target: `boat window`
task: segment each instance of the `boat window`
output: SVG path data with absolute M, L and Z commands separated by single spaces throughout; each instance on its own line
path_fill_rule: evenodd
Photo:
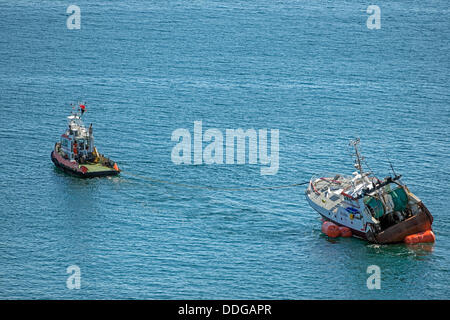
M 341 198 L 339 196 L 334 194 L 334 196 L 333 194 L 330 198 L 330 200 L 335 201 L 339 200 Z

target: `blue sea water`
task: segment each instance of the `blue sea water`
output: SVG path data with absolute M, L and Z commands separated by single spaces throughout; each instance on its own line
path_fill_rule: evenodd
M 450 138 L 449 41 L 450 14 L 447 1 L 376 1 L 381 10 L 381 30 L 367 29 L 367 1 L 234 0 L 104 1 L 0 1 L 0 299 L 446 299 L 450 298 L 450 224 L 448 200 Z M 184 184 L 225 188 L 290 184 L 307 181 L 313 174 L 327 172 L 351 173 L 353 169 L 347 142 L 356 135 L 361 138 L 363 152 L 372 170 L 381 178 L 390 174 L 386 153 L 411 190 L 423 200 L 435 218 L 433 226 L 438 241 L 432 245 L 373 245 L 354 238 L 329 240 L 321 232 L 321 221 L 304 199 L 304 187 L 244 191 L 196 189 L 150 182 L 139 175 Z M 193 131 L 193 121 L 202 121 L 204 128 L 280 129 L 280 163 L 277 175 L 261 176 L 260 165 L 175 165 L 171 160 L 171 133 L 179 127 Z M 98 150 L 116 160 L 124 172 L 118 177 L 84 180 L 62 174 L 49 159 L 51 150 L 65 128 L 70 102 L 87 101 L 86 123 L 93 123 Z M 73 3 L 81 8 L 81 30 L 68 30 L 66 8 Z M 381 290 L 369 290 L 366 285 L 368 265 L 378 265 L 381 270 Z M 81 267 L 81 289 L 70 290 L 66 287 L 68 265 Z

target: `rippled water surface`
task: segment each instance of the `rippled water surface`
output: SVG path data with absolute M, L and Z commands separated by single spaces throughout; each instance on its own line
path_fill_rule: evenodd
M 0 1 L 0 200 L 0 298 L 65 299 L 189 299 L 202 298 L 319 299 L 441 299 L 450 297 L 450 220 L 448 211 L 450 90 L 449 85 L 449 11 L 447 1 L 377 1 L 382 13 L 381 30 L 367 30 L 366 1 L 171 1 L 77 1 L 81 9 L 81 30 L 66 29 L 66 1 Z M 404 245 L 376 246 L 357 239 L 328 240 L 320 231 L 320 219 L 304 199 L 304 187 L 245 191 L 195 189 L 155 183 L 135 176 L 142 176 L 185 184 L 226 188 L 290 184 L 306 181 L 314 174 L 324 172 L 352 173 L 353 169 L 347 141 L 354 136 L 361 136 L 363 151 L 372 170 L 381 178 L 390 173 L 386 153 L 411 190 L 423 200 L 435 218 L 436 244 L 410 247 Z M 260 165 L 173 165 L 171 133 L 179 127 L 193 131 L 193 122 L 201 119 L 204 128 L 280 129 L 280 165 L 277 175 L 261 176 Z M 120 177 L 84 180 L 65 175 L 53 167 L 49 154 L 65 126 L 70 101 L 87 100 L 86 123 L 93 122 L 98 150 L 116 160 L 123 171 Z M 77 264 L 81 269 L 81 290 L 66 289 L 66 267 Z M 381 290 L 367 290 L 367 266 L 379 265 L 382 277 Z

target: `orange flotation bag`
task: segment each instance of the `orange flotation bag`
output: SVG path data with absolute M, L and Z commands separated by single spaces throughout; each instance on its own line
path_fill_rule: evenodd
M 327 221 L 322 224 L 322 232 L 328 236 L 328 237 L 335 238 L 340 236 L 340 232 L 339 227 L 335 224 L 329 221 Z
M 427 230 L 427 231 L 407 236 L 404 238 L 404 242 L 408 244 L 425 243 L 434 243 L 436 238 L 432 230 Z
M 345 237 L 350 237 L 352 236 L 352 232 L 350 228 L 342 226 L 340 228 L 339 226 L 340 236 Z

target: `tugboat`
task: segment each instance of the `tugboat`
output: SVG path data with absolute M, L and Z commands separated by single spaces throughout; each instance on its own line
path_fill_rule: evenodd
M 410 243 L 412 238 L 423 239 L 423 234 L 432 235 L 432 243 L 435 239 L 431 229 L 433 218 L 429 211 L 420 199 L 410 191 L 406 185 L 401 182 L 401 175 L 397 175 L 391 165 L 394 176 L 390 176 L 381 181 L 372 172 L 363 170 L 362 163 L 363 158 L 358 147 L 361 140 L 357 139 L 350 142 L 355 151 L 355 167 L 358 171 L 354 172 L 352 176 L 337 174 L 331 177 L 312 177 L 305 192 L 308 202 L 322 217 L 326 224 L 330 224 L 337 228 L 350 229 L 353 236 L 364 239 L 372 243 L 383 244 L 402 242 Z
M 114 176 L 119 174 L 121 170 L 118 167 L 117 163 L 98 153 L 97 149 L 94 145 L 94 139 L 92 125 L 86 130 L 81 118 L 86 109 L 85 104 L 79 104 L 76 110 L 71 112 L 68 117 L 68 127 L 65 132 L 60 136 L 60 141 L 55 143 L 54 149 L 51 153 L 51 158 L 54 164 L 65 172 L 81 177 L 85 178 L 107 176 Z

